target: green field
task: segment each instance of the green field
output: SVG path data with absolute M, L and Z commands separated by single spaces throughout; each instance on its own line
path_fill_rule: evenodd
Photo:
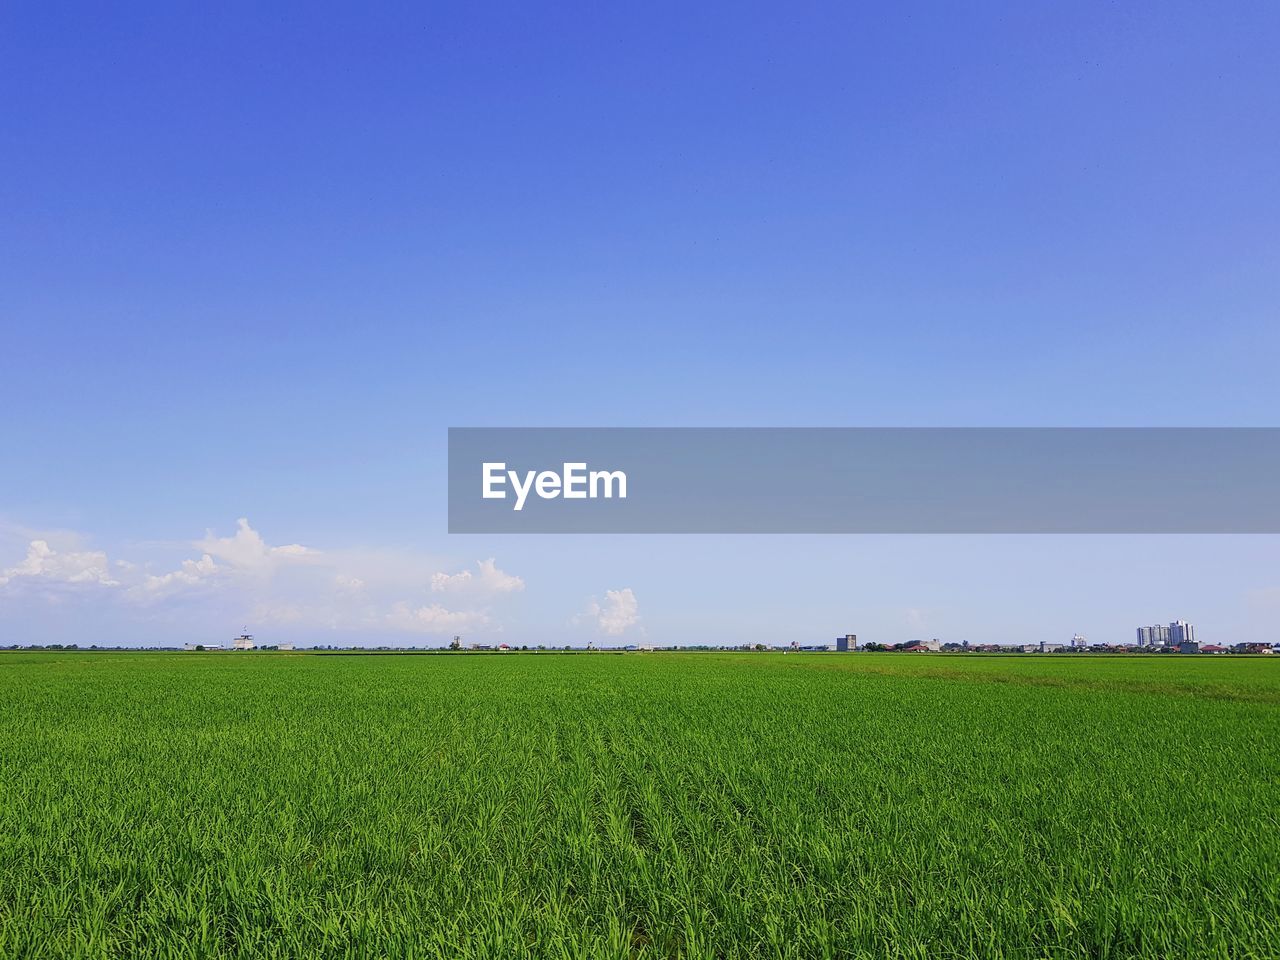
M 0 957 L 975 957 L 1280 957 L 1280 663 L 1264 658 L 678 654 L 357 656 L 266 654 L 78 654 L 0 653 Z

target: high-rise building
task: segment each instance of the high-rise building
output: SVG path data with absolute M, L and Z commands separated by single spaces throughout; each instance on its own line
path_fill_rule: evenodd
M 857 640 L 855 634 L 851 634 L 836 638 L 836 648 L 837 652 L 848 652 L 856 649 Z
M 1162 647 L 1168 645 L 1170 640 L 1170 628 L 1160 624 L 1137 628 L 1137 641 L 1139 646 L 1146 647 Z
M 1184 643 L 1188 644 L 1195 643 L 1195 633 L 1193 625 L 1182 620 L 1177 620 L 1169 624 L 1168 633 L 1168 642 L 1174 646 L 1180 646 Z

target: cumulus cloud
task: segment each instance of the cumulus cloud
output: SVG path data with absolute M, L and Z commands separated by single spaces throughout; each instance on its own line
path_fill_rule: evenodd
M 211 558 L 222 561 L 237 571 L 262 574 L 270 574 L 283 564 L 313 562 L 319 558 L 320 552 L 298 544 L 269 546 L 245 517 L 237 520 L 237 531 L 233 536 L 220 538 L 215 536 L 212 530 L 208 530 L 204 539 L 194 543 L 195 547 Z
M 495 558 L 478 561 L 479 574 L 473 574 L 469 569 L 450 575 L 439 571 L 431 577 L 431 589 L 435 592 L 451 592 L 455 593 L 471 591 L 495 594 L 502 594 L 522 591 L 526 585 L 521 577 L 509 574 L 497 568 Z
M 607 636 L 619 636 L 639 624 L 638 601 L 631 587 L 618 590 L 606 590 L 603 603 L 593 597 L 588 603 L 584 615 L 587 620 L 592 621 L 599 632 Z
M 207 580 L 223 571 L 206 552 L 199 560 L 184 560 L 178 569 L 162 575 L 148 575 L 143 584 L 144 589 L 153 592 L 162 591 L 169 587 L 192 586 Z
M 237 532 L 231 537 L 217 537 L 210 529 L 203 540 L 193 541 L 193 546 L 203 551 L 198 559 L 183 559 L 177 569 L 161 574 L 141 574 L 129 577 L 133 585 L 127 593 L 130 598 L 146 603 L 197 587 L 226 586 L 233 575 L 266 580 L 282 566 L 287 564 L 316 562 L 321 556 L 319 552 L 298 544 L 275 546 L 268 545 L 259 532 L 252 527 L 245 517 L 237 521 Z M 128 564 L 121 568 L 128 574 L 136 565 Z
M 239 519 L 235 535 L 220 538 L 211 531 L 193 545 L 204 551 L 199 560 L 185 560 L 178 570 L 146 579 L 146 586 L 151 593 L 213 581 L 246 592 L 257 601 L 248 614 L 253 622 L 294 627 L 360 631 L 402 631 L 427 634 L 477 629 L 491 624 L 485 611 L 447 608 L 438 603 L 425 604 L 398 598 L 400 575 L 388 579 L 381 574 L 413 565 L 413 557 L 382 558 L 365 553 L 320 551 L 298 544 L 272 546 L 243 518 Z M 476 571 L 467 570 L 453 575 L 438 573 L 431 578 L 431 589 L 438 592 L 494 595 L 523 590 L 523 580 L 499 569 L 492 558 L 478 563 Z M 299 567 L 291 577 L 276 576 L 286 566 Z
M 128 605 L 118 608 L 154 630 L 180 628 L 239 629 L 241 624 L 278 627 L 296 636 L 308 631 L 344 631 L 361 638 L 397 632 L 414 634 L 493 633 L 502 629 L 493 612 L 499 601 L 523 591 L 525 581 L 500 569 L 492 557 L 456 574 L 443 573 L 440 557 L 403 549 L 317 549 L 299 544 L 272 545 L 243 517 L 231 535 L 219 536 L 210 529 L 202 539 L 185 541 L 186 551 L 174 541 L 134 542 L 134 549 L 157 548 L 166 553 L 123 560 L 84 547 L 83 537 L 73 531 L 33 530 L 6 525 L 0 517 L 0 589 L 17 598 L 19 584 L 41 585 L 42 590 L 26 589 L 22 594 L 59 601 L 87 584 L 113 588 L 110 602 Z
M 489 625 L 489 616 L 479 611 L 457 611 L 449 610 L 437 603 L 415 607 L 406 602 L 396 603 L 384 619 L 386 624 L 395 629 L 415 632 L 441 634 L 461 630 L 478 628 Z
M 47 582 L 75 584 L 96 584 L 113 587 L 121 584 L 110 575 L 107 555 L 101 551 L 57 551 L 45 539 L 30 540 L 26 557 L 19 563 L 0 572 L 0 587 L 25 577 Z

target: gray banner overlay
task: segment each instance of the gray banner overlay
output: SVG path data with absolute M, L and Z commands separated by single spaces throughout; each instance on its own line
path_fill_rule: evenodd
M 449 531 L 453 533 L 1280 533 L 1280 428 L 450 428 L 449 433 Z

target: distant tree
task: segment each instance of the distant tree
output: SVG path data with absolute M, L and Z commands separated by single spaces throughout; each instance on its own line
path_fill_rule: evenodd
M 196 652 L 201 652 L 205 651 L 205 646 L 202 644 L 197 644 L 195 648 Z

